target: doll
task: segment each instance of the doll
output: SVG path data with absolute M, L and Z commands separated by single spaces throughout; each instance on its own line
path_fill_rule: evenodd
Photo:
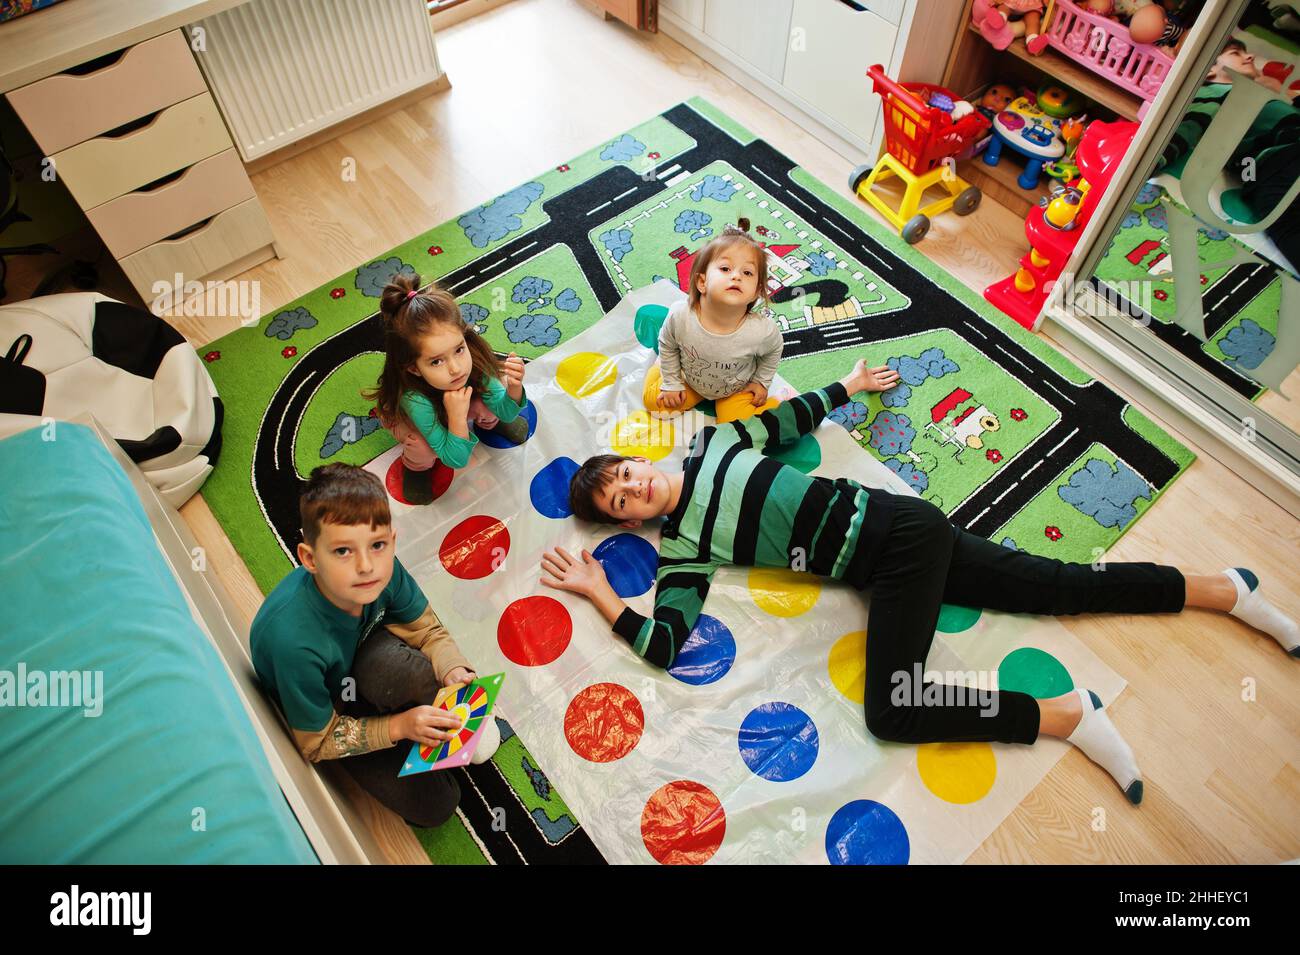
M 1147 44 L 1154 43 L 1164 35 L 1168 20 L 1166 10 L 1155 0 L 1114 0 L 1114 13 L 1127 21 L 1131 38 L 1134 43 Z
M 1044 5 L 1042 0 L 1003 0 L 995 5 L 986 0 L 973 0 L 972 19 L 982 35 L 995 49 L 1002 50 L 1008 48 L 1015 36 L 1024 35 L 1027 51 L 1034 56 L 1039 54 L 1047 47 L 1047 37 L 1039 33 Z M 1013 21 L 1009 18 L 1014 14 L 1018 14 L 1020 19 Z
M 1085 0 L 1083 5 L 1090 13 L 1126 23 L 1132 42 L 1140 44 L 1151 44 L 1177 49 L 1181 44 L 1182 37 L 1196 17 L 1200 4 L 1195 0 Z
M 996 83 L 989 86 L 980 99 L 977 105 L 977 109 L 990 120 L 1003 110 L 1007 108 L 1016 97 L 1016 93 L 1011 85 L 1003 83 Z

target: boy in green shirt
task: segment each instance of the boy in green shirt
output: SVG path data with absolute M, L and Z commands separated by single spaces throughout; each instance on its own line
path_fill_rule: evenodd
M 299 501 L 304 541 L 297 546 L 301 566 L 289 573 L 267 597 L 252 622 L 250 643 L 254 668 L 264 688 L 280 706 L 302 755 L 311 762 L 347 757 L 341 763 L 363 788 L 414 826 L 431 827 L 446 821 L 457 805 L 460 793 L 453 774 L 441 771 L 397 778 L 407 752 L 406 739 L 436 747 L 461 725 L 454 717 L 429 705 L 441 687 L 470 682 L 477 676 L 433 611 L 418 585 L 394 556 L 395 539 L 386 492 L 378 477 L 345 463 L 315 468 Z M 489 720 L 472 761 L 478 764 L 491 756 L 500 741 L 494 721 Z

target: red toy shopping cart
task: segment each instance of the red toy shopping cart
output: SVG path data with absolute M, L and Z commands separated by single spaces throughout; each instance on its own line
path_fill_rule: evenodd
M 886 150 L 874 166 L 859 166 L 850 176 L 850 189 L 869 202 L 897 228 L 907 243 L 919 242 L 930 229 L 930 217 L 952 209 L 959 215 L 968 215 L 979 205 L 981 191 L 956 175 L 955 157 L 973 146 L 990 128 L 989 120 L 977 110 L 954 120 L 951 114 L 957 98 L 944 87 L 920 83 L 899 83 L 884 74 L 882 66 L 873 64 L 866 73 L 872 79 L 874 91 L 882 96 Z M 897 210 L 872 190 L 875 184 L 893 175 L 906 183 L 902 204 Z M 941 184 L 948 195 L 922 207 L 921 200 L 928 187 Z

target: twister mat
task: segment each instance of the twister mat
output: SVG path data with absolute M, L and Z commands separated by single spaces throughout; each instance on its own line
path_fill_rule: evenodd
M 600 864 L 605 861 L 568 805 L 498 707 L 493 714 L 502 742 L 489 761 L 448 770 L 454 775 L 462 795 L 454 817 L 436 828 L 412 828 L 412 832 L 434 864 L 489 865 L 552 864 Z
M 612 863 L 794 862 L 951 863 L 963 861 L 1027 795 L 1068 747 L 1050 739 L 1030 748 L 981 743 L 914 746 L 882 743 L 867 734 L 863 713 L 865 595 L 835 582 L 782 570 L 725 568 L 715 577 L 702 617 L 672 670 L 665 673 L 640 660 L 585 600 L 540 584 L 540 558 L 549 546 L 592 551 L 619 592 L 641 613 L 651 613 L 658 529 L 584 525 L 569 516 L 565 487 L 578 462 L 603 450 L 647 455 L 665 469 L 679 468 L 691 434 L 711 420 L 696 412 L 660 423 L 640 409 L 641 382 L 655 355 L 635 339 L 636 308 L 670 304 L 682 294 L 669 282 L 627 296 L 603 321 L 531 363 L 526 382 L 536 427 L 521 447 L 479 447 L 439 500 L 422 508 L 393 503 L 399 554 L 469 658 L 480 668 L 508 673 L 499 698 L 598 849 Z M 1055 620 L 945 606 L 927 670 L 968 686 L 1016 688 L 1043 698 L 1085 685 L 1111 702 L 1125 684 Z M 790 462 L 809 473 L 852 477 L 867 485 L 912 494 L 898 474 L 860 450 L 845 429 L 827 420 L 813 435 L 816 451 Z M 394 447 L 366 465 L 383 478 L 398 456 Z M 1113 785 L 1099 768 L 1096 785 Z
M 537 360 L 589 329 L 628 292 L 663 278 L 682 283 L 697 250 L 729 222 L 746 215 L 769 251 L 774 317 L 785 333 L 785 355 L 779 374 L 798 389 L 840 376 L 844 349 L 863 349 L 873 361 L 898 367 L 903 384 L 838 411 L 836 417 L 860 448 L 970 531 L 1011 546 L 1071 561 L 1092 561 L 1130 527 L 1195 457 L 1127 402 L 902 242 L 853 199 L 818 181 L 701 99 L 683 103 L 306 294 L 258 323 L 200 349 L 226 406 L 222 460 L 203 488 L 204 497 L 264 592 L 293 567 L 300 483 L 315 466 L 338 460 L 362 465 L 393 446 L 359 392 L 374 383 L 382 362 L 378 296 L 392 273 L 413 271 L 442 283 L 458 297 L 464 314 L 498 351 Z

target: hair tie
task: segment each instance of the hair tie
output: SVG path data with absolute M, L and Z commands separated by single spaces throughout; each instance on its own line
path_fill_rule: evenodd
M 407 293 L 406 300 L 408 301 L 413 298 L 417 295 L 417 290 L 412 290 Z

